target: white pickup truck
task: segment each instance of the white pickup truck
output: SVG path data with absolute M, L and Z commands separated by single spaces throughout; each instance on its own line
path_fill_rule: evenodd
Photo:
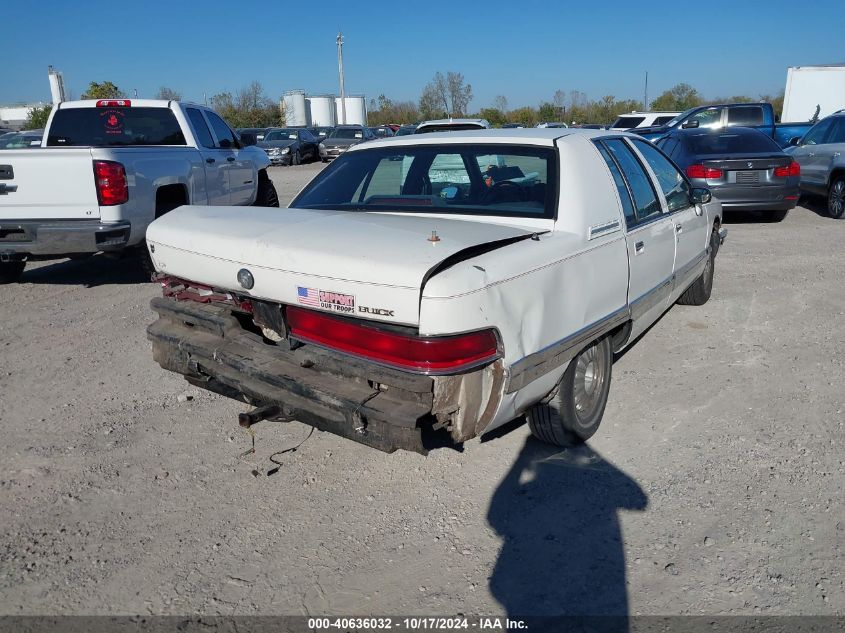
M 148 329 L 155 359 L 165 368 L 184 375 L 191 383 L 253 404 L 258 408 L 241 416 L 243 426 L 267 418 L 292 418 L 389 452 L 398 448 L 424 452 L 433 447 L 459 444 L 526 413 L 533 434 L 556 445 L 584 441 L 595 432 L 602 418 L 610 385 L 613 354 L 630 344 L 676 302 L 700 306 L 711 296 L 716 253 L 725 236 L 719 203 L 704 189 L 693 189 L 684 174 L 654 145 L 632 134 L 552 128 L 472 131 L 402 137 L 354 146 L 310 182 L 285 210 L 252 209 L 234 220 L 230 208 L 185 206 L 151 224 L 147 240 L 165 294 L 151 302 L 159 317 Z
M 265 151 L 245 144 L 255 140 L 240 139 L 215 112 L 202 106 L 172 101 L 111 99 L 63 102 L 52 111 L 40 149 L 0 151 L 0 284 L 19 280 L 28 259 L 44 259 L 124 250 L 143 243 L 147 227 L 157 217 L 183 204 L 279 206 L 276 192 L 265 171 L 270 163 Z M 139 251 L 147 262 L 145 247 Z

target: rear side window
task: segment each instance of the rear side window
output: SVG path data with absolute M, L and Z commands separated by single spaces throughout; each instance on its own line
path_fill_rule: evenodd
M 187 108 L 187 113 L 199 141 L 203 147 L 210 148 L 214 148 L 214 140 L 202 114 L 197 108 Z
M 676 115 L 668 115 L 664 116 L 656 117 L 653 123 L 656 126 L 660 126 L 664 125 L 675 118 Z
M 845 143 L 845 117 L 838 117 L 834 119 L 833 127 L 827 139 L 827 143 Z
M 728 108 L 728 126 L 757 126 L 763 124 L 763 110 L 761 106 L 738 106 Z
M 661 214 L 662 210 L 655 191 L 647 174 L 632 150 L 619 138 L 606 141 L 607 146 L 623 173 L 629 185 L 635 204 L 637 219 L 641 221 Z
M 622 204 L 623 210 L 627 225 L 630 226 L 636 222 L 633 204 L 630 193 L 620 171 L 618 166 L 605 146 L 601 143 L 597 143 L 597 148 L 607 164 L 613 177 Z
M 701 155 L 776 152 L 783 151 L 772 139 L 761 132 L 750 131 L 726 131 L 722 133 L 685 134 L 685 138 L 691 154 Z
M 173 112 L 166 108 L 142 107 L 89 107 L 84 108 L 61 108 L 55 112 L 48 134 L 47 147 L 86 147 L 91 146 L 104 147 L 127 146 L 186 146 L 186 140 Z
M 643 117 L 619 117 L 613 125 L 612 127 L 618 129 L 630 129 L 635 128 L 643 122 L 645 118 Z

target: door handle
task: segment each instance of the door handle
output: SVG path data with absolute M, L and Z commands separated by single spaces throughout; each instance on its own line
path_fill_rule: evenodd
M 215 163 L 217 161 L 213 158 L 206 158 L 206 163 L 211 164 Z
M 227 161 L 230 162 L 234 162 L 235 160 L 235 158 L 231 156 L 229 156 L 228 158 L 227 156 Z
M 640 241 L 635 243 L 635 254 L 640 254 L 644 252 L 644 241 Z
M 839 151 L 833 153 L 833 158 L 838 158 L 841 154 L 841 152 L 837 152 Z
M 814 157 L 815 155 L 815 153 L 813 152 L 808 152 L 807 156 L 810 157 Z
M 676 233 L 682 233 L 683 228 L 681 223 L 676 223 L 675 225 L 675 229 Z

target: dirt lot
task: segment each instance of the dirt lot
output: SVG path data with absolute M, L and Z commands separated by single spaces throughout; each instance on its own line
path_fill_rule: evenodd
M 564 613 L 721 614 L 845 614 L 845 508 L 845 396 L 845 269 L 842 264 L 845 223 L 799 207 L 783 223 L 734 222 L 717 262 L 713 298 L 702 308 L 676 306 L 617 362 L 603 427 L 585 450 L 557 451 L 531 441 L 525 425 L 487 443 L 471 442 L 462 453 L 443 449 L 426 458 L 405 452 L 387 455 L 294 423 L 258 425 L 255 457 L 239 458 L 251 440 L 237 425 L 238 403 L 196 390 L 152 362 L 144 327 L 153 319 L 147 303 L 159 290 L 141 279 L 132 262 L 95 259 L 32 264 L 19 285 L 0 287 L 0 422 L 4 449 L 0 469 L 0 611 L 7 614 L 71 613 L 344 614 Z M 272 169 L 283 202 L 289 200 L 320 165 Z

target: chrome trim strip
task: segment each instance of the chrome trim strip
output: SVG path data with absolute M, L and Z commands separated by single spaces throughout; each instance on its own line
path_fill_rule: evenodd
M 667 300 L 673 287 L 674 275 L 668 278 L 630 303 L 631 319 L 635 321 L 641 317 L 647 312 L 659 304 Z
M 701 274 L 699 270 L 706 261 L 706 259 L 709 255 L 709 245 L 708 248 L 692 261 L 675 273 L 675 287 L 685 290 L 689 283 Z
M 509 378 L 506 393 L 513 393 L 531 382 L 570 361 L 587 343 L 602 336 L 630 319 L 630 308 L 626 306 L 595 322 L 583 328 L 575 333 L 521 359 L 511 365 Z
M 588 228 L 588 241 L 604 235 L 610 234 L 615 232 L 621 230 L 620 223 L 618 219 L 601 224 L 592 226 Z

